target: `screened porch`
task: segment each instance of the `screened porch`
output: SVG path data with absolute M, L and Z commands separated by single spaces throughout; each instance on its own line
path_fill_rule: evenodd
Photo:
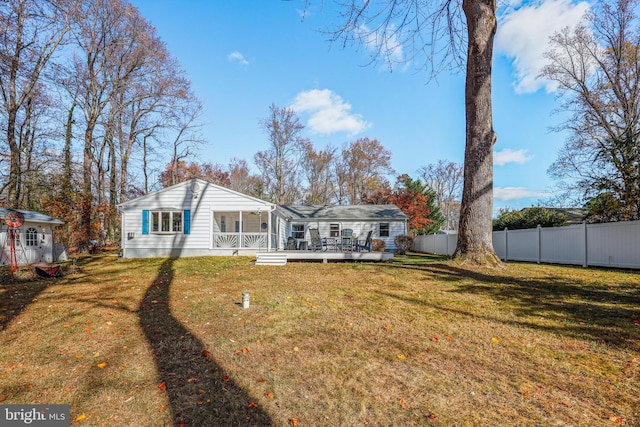
M 268 242 L 273 241 L 275 233 L 272 229 L 270 212 L 266 211 L 217 211 L 213 212 L 213 241 L 212 247 L 215 249 L 261 249 L 268 250 L 271 246 Z

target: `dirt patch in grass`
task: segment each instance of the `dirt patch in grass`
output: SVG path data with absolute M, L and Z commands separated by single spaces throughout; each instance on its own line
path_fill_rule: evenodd
M 640 277 L 637 273 L 528 264 L 507 264 L 504 269 L 481 269 L 412 253 L 383 264 L 289 264 L 283 267 L 258 267 L 248 258 L 206 258 L 121 260 L 111 257 L 80 258 L 77 271 L 58 280 L 0 284 L 0 400 L 4 403 L 70 403 L 73 425 L 190 426 L 215 425 L 301 426 L 406 425 L 640 425 Z M 241 293 L 250 293 L 250 308 L 241 308 Z

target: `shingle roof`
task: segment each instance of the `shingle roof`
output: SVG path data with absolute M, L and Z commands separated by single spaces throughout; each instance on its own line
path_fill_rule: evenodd
M 12 209 L 22 214 L 26 222 L 46 223 L 59 225 L 60 224 L 64 224 L 64 222 L 54 218 L 35 211 L 26 211 L 24 210 Z M 0 208 L 0 219 L 4 219 L 6 215 L 10 210 L 5 208 Z
M 277 210 L 287 218 L 295 220 L 316 220 L 320 219 L 333 220 L 406 220 L 407 216 L 395 205 L 391 204 L 383 205 L 339 205 L 333 206 L 311 205 L 300 205 L 278 206 Z

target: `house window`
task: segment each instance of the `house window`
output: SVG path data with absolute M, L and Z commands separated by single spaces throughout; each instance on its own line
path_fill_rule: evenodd
M 161 233 L 173 233 L 182 232 L 183 228 L 183 211 L 151 211 L 151 231 Z
M 305 232 L 304 225 L 302 224 L 293 224 L 292 227 L 292 237 L 296 239 L 304 239 Z
M 380 223 L 379 226 L 379 236 L 382 237 L 389 237 L 389 223 Z
M 330 231 L 329 236 L 332 237 L 339 237 L 340 235 L 340 228 L 339 224 L 330 224 Z
M 39 245 L 38 244 L 38 233 L 36 229 L 36 228 L 31 227 L 26 230 L 25 235 L 25 242 L 27 247 L 31 247 Z

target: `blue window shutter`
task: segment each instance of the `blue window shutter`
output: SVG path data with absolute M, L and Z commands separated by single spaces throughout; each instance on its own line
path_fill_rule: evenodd
M 191 219 L 190 214 L 190 210 L 184 210 L 183 219 L 184 217 L 184 234 L 190 234 L 190 225 Z
M 142 213 L 142 234 L 149 234 L 149 210 L 143 210 Z

